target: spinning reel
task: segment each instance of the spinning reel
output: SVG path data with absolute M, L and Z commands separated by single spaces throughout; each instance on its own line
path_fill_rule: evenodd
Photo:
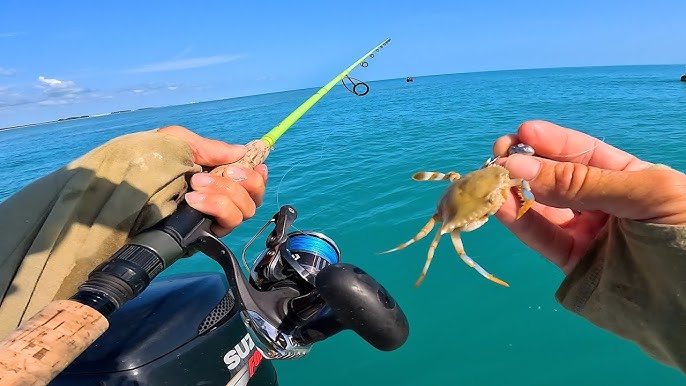
M 243 250 L 243 262 L 247 249 L 271 223 L 275 226 L 266 238 L 265 246 L 250 270 L 249 280 L 244 277 L 235 255 L 217 239 L 198 248 L 222 265 L 235 297 L 242 310 L 240 314 L 257 347 L 267 359 L 298 358 L 308 353 L 313 344 L 346 329 L 351 329 L 377 349 L 385 351 L 393 350 L 401 346 L 407 338 L 409 331 L 407 319 L 397 303 L 380 284 L 360 268 L 350 264 L 340 263 L 340 251 L 333 240 L 321 233 L 308 231 L 288 232 L 297 216 L 295 208 L 287 205 L 281 208 L 250 241 Z

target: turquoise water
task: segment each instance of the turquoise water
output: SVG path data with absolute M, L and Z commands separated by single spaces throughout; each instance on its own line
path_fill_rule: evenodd
M 347 385 L 351 384 L 428 385 L 605 385 L 683 385 L 683 375 L 648 358 L 635 346 L 597 328 L 561 308 L 552 296 L 564 276 L 551 264 L 521 244 L 494 219 L 477 231 L 463 235 L 466 251 L 489 270 L 510 283 L 512 288 L 503 288 L 486 281 L 460 261 L 448 241 L 442 242 L 422 287 L 412 287 L 424 263 L 429 239 L 390 255 L 375 254 L 413 236 L 429 218 L 445 185 L 412 182 L 410 175 L 418 169 L 467 172 L 479 167 L 490 154 L 492 142 L 501 135 L 514 131 L 523 120 L 545 119 L 595 135 L 648 161 L 666 163 L 686 172 L 683 145 L 686 141 L 686 84 L 678 81 L 684 70 L 681 66 L 638 66 L 511 71 L 418 77 L 410 84 L 401 79 L 372 82 L 370 95 L 359 98 L 337 86 L 278 142 L 268 161 L 270 176 L 265 202 L 256 215 L 224 240 L 236 253 L 282 204 L 292 204 L 299 210 L 298 228 L 322 231 L 338 242 L 343 260 L 362 267 L 384 285 L 402 306 L 412 324 L 408 342 L 396 352 L 379 352 L 349 331 L 316 345 L 310 355 L 297 361 L 276 362 L 282 385 Z M 304 90 L 132 112 L 82 120 L 0 131 L 0 181 L 0 200 L 30 182 L 115 136 L 177 123 L 206 136 L 240 144 L 260 136 L 317 90 Z M 171 272 L 220 269 L 205 256 L 195 256 L 170 267 Z M 253 257 L 260 248 L 250 248 Z

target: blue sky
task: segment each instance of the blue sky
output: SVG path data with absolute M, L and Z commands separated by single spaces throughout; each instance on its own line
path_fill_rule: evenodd
M 311 1 L 116 1 L 106 2 L 67 0 L 61 1 L 1 0 L 0 5 L 0 127 L 81 115 L 91 115 L 124 109 L 179 104 L 319 86 L 388 36 L 393 40 L 368 68 L 354 73 L 365 80 L 491 70 L 571 66 L 643 64 L 686 64 L 686 0 L 616 1 L 514 1 L 383 1 L 365 0 L 345 2 Z

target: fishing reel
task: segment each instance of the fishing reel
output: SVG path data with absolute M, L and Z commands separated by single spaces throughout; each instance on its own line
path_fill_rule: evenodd
M 90 384 L 170 384 L 185 376 L 190 384 L 260 384 L 277 384 L 272 366 L 262 366 L 257 371 L 261 358 L 274 359 L 298 358 L 307 354 L 314 344 L 347 329 L 352 330 L 377 349 L 387 351 L 400 347 L 408 337 L 408 321 L 397 303 L 379 283 L 358 267 L 340 262 L 340 250 L 332 239 L 319 232 L 290 230 L 298 214 L 292 206 L 283 206 L 257 233 L 243 250 L 243 261 L 247 249 L 269 227 L 274 226 L 265 239 L 265 247 L 245 274 L 237 257 L 211 230 L 211 218 L 182 203 L 173 214 L 155 226 L 135 236 L 107 261 L 94 270 L 72 299 L 107 316 L 111 327 L 60 375 L 57 385 Z M 219 274 L 189 275 L 149 283 L 166 265 L 199 251 L 218 262 L 223 269 L 226 282 Z M 227 346 L 239 340 L 227 353 Z
M 351 329 L 377 349 L 387 351 L 400 347 L 406 340 L 409 332 L 408 321 L 399 306 L 387 291 L 374 279 L 358 267 L 340 262 L 340 250 L 332 239 L 319 232 L 301 231 L 288 232 L 297 216 L 295 208 L 287 205 L 282 207 L 257 233 L 243 249 L 242 259 L 245 264 L 245 253 L 252 243 L 273 223 L 274 227 L 266 238 L 265 247 L 249 270 L 249 279 L 245 278 L 236 258 L 228 248 L 218 251 L 202 246 L 198 249 L 219 262 L 223 267 L 235 298 L 241 309 L 240 315 L 257 347 L 266 358 L 274 359 L 300 358 L 309 352 L 313 344 L 346 329 Z
M 266 238 L 265 248 L 256 261 L 246 278 L 236 256 L 211 230 L 212 219 L 182 202 L 173 214 L 151 229 L 134 237 L 109 260 L 92 272 L 89 278 L 72 298 L 108 316 L 129 300 L 137 296 L 163 268 L 184 256 L 190 256 L 198 250 L 213 259 L 222 267 L 229 285 L 233 306 L 229 308 L 238 312 L 256 346 L 267 359 L 297 358 L 307 354 L 313 344 L 346 329 L 351 329 L 376 348 L 385 351 L 395 350 L 404 343 L 408 335 L 408 321 L 397 303 L 379 283 L 361 269 L 350 264 L 340 263 L 340 251 L 333 240 L 318 232 L 289 231 L 298 214 L 292 206 L 283 206 L 262 228 L 244 249 L 243 260 L 247 249 L 267 227 L 273 224 L 274 228 Z M 202 330 L 209 330 L 233 317 L 233 312 L 224 312 Z

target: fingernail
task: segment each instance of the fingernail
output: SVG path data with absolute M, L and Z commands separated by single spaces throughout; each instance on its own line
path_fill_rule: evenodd
M 192 205 L 200 202 L 204 200 L 205 199 L 205 195 L 200 192 L 194 191 L 185 194 L 185 199 L 188 204 Z
M 205 173 L 198 173 L 194 175 L 193 175 L 191 179 L 193 184 L 199 187 L 202 187 L 210 185 L 213 181 L 213 179 L 209 174 Z
M 235 181 L 239 181 L 246 180 L 247 176 L 246 171 L 242 168 L 235 166 L 227 166 L 224 171 L 223 176 L 232 179 Z
M 510 172 L 511 178 L 522 178 L 526 180 L 532 180 L 536 178 L 540 172 L 541 168 L 541 162 L 536 158 L 532 156 L 515 154 L 507 158 L 506 167 Z

